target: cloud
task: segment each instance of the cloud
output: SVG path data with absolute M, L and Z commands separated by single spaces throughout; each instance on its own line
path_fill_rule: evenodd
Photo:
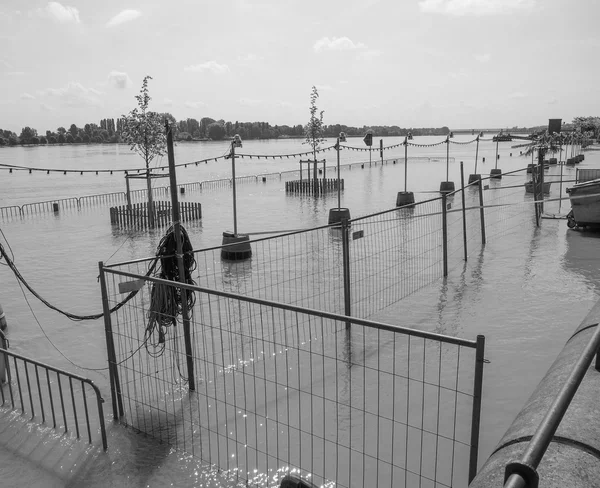
M 487 53 L 483 54 L 477 55 L 474 56 L 477 61 L 481 63 L 486 63 L 490 61 L 491 59 L 491 54 Z
M 357 57 L 360 59 L 367 60 L 371 60 L 380 56 L 381 55 L 381 51 L 379 50 L 373 49 L 369 49 L 364 51 L 359 52 Z
M 238 61 L 243 65 L 248 64 L 264 59 L 264 58 L 253 53 L 250 53 L 243 56 L 238 56 Z
M 206 105 L 202 102 L 194 101 L 186 101 L 184 105 L 189 108 L 196 109 L 198 109 L 203 107 Z
M 250 99 L 246 98 L 242 98 L 238 100 L 241 105 L 250 106 L 256 106 L 262 104 L 263 102 L 262 100 Z
M 173 104 L 173 100 L 168 98 L 164 98 L 163 103 L 164 105 L 168 106 L 172 106 Z
M 334 50 L 338 51 L 345 50 L 354 50 L 366 48 L 365 44 L 359 42 L 355 43 L 347 37 L 334 37 L 331 39 L 328 37 L 323 37 L 315 42 L 313 46 L 314 51 L 317 52 L 329 50 Z
M 35 98 L 34 96 L 28 93 L 22 93 L 20 96 L 21 99 L 28 100 L 34 100 Z
M 191 72 L 203 72 L 208 71 L 212 72 L 216 74 L 224 74 L 230 71 L 228 65 L 224 64 L 220 64 L 213 60 L 212 60 L 196 65 L 191 65 L 184 67 L 184 71 Z
M 520 92 L 514 92 L 516 93 L 509 94 L 507 98 L 510 99 L 520 99 L 527 98 L 528 95 L 524 93 Z
M 45 111 L 54 111 L 55 109 L 51 106 L 45 103 L 41 103 L 40 106 L 41 109 Z
M 138 18 L 142 15 L 141 11 L 131 9 L 127 9 L 122 11 L 118 14 L 113 17 L 107 22 L 106 27 L 111 27 L 119 25 L 128 22 L 132 21 Z
M 108 78 L 109 84 L 118 89 L 123 89 L 127 88 L 131 86 L 132 82 L 127 73 L 113 70 L 109 73 Z
M 290 102 L 286 101 L 279 101 L 275 104 L 279 107 L 284 108 L 289 108 L 293 106 L 294 105 Z
M 70 23 L 77 24 L 81 23 L 78 9 L 70 6 L 65 6 L 57 2 L 49 2 L 46 7 L 38 9 L 37 13 L 45 17 L 49 17 L 58 22 L 65 24 Z
M 320 91 L 328 91 L 332 90 L 332 87 L 329 85 L 316 85 L 317 90 Z
M 98 96 L 102 93 L 92 88 L 86 88 L 78 82 L 69 82 L 65 87 L 59 88 L 49 88 L 38 92 L 38 96 L 46 96 L 57 99 L 59 101 L 64 105 L 72 107 L 97 106 L 101 105 L 102 103 Z
M 454 16 L 462 16 L 471 15 L 480 16 L 484 15 L 505 14 L 520 10 L 531 10 L 534 6 L 536 0 L 424 0 L 419 2 L 420 10 L 425 13 L 444 14 Z
M 548 104 L 553 105 L 557 104 L 558 102 L 559 101 L 555 98 L 553 98 L 548 101 Z
M 11 71 L 7 72 L 7 75 L 12 76 L 21 76 L 25 74 L 25 72 L 21 71 Z

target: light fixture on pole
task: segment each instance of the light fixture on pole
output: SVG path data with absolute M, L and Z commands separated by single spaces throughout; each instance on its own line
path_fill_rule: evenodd
M 496 142 L 495 168 L 491 169 L 490 174 L 490 178 L 499 179 L 503 178 L 502 177 L 502 170 L 497 167 L 498 165 L 499 154 L 498 153 L 498 146 L 500 138 L 504 136 L 501 129 L 500 135 L 499 133 L 495 138 Z
M 346 135 L 344 132 L 340 132 L 335 145 L 337 156 L 337 180 L 338 204 L 337 208 L 332 208 L 329 213 L 328 224 L 335 224 L 339 223 L 344 219 L 350 219 L 350 212 L 348 208 L 341 208 L 341 189 L 343 182 L 340 178 L 340 142 L 346 142 Z
M 237 227 L 237 200 L 236 187 L 235 164 L 235 147 L 242 147 L 242 140 L 237 133 L 233 138 L 230 145 L 231 149 L 230 154 L 226 157 L 232 159 L 232 182 L 233 204 L 233 233 L 227 231 L 223 233 L 223 237 L 221 255 L 222 259 L 233 260 L 242 260 L 251 257 L 252 253 L 249 241 L 249 236 L 245 234 L 238 234 Z
M 409 132 L 405 137 L 405 139 L 403 143 L 405 152 L 404 159 L 405 164 L 404 169 L 404 192 L 398 192 L 397 194 L 396 207 L 407 206 L 414 207 L 414 193 L 407 191 L 407 156 L 408 140 L 412 138 L 412 133 Z
M 447 137 L 445 142 L 447 147 L 446 166 L 447 168 L 446 181 L 442 181 L 440 184 L 440 193 L 449 193 L 455 191 L 455 185 L 453 181 L 449 181 L 449 150 L 450 138 L 453 137 L 453 133 L 451 131 Z
M 476 142 L 476 153 L 475 162 L 474 173 L 470 175 L 469 176 L 468 183 L 469 185 L 476 182 L 476 181 L 481 180 L 481 175 L 477 173 L 478 156 L 479 144 L 480 137 L 483 137 L 483 132 L 481 132 L 477 135 Z

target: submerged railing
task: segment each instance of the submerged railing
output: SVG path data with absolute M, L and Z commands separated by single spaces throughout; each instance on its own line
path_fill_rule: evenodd
M 57 430 L 63 430 L 64 434 L 74 433 L 77 439 L 87 436 L 89 444 L 93 442 L 93 434 L 99 429 L 104 450 L 108 448 L 103 408 L 103 399 L 98 388 L 91 380 L 26 357 L 8 350 L 3 339 L 0 351 L 0 395 L 3 407 L 18 411 L 23 415 L 29 415 L 31 421 L 37 421 L 43 425 L 51 426 Z M 92 417 L 90 410 L 95 407 L 97 411 L 97 417 Z M 0 330 L 0 337 L 5 338 Z
M 271 485 L 291 470 L 319 486 L 334 483 L 339 486 L 417 486 L 426 481 L 444 487 L 465 486 L 476 473 L 484 357 L 484 336 L 468 340 L 184 284 L 104 267 L 99 265 L 105 311 L 123 300 L 120 290 L 138 290 L 115 314 L 105 316 L 114 416 L 127 425 L 192 454 L 252 486 Z M 174 296 L 183 288 L 196 299 L 188 317 L 180 318 L 162 308 L 160 297 Z

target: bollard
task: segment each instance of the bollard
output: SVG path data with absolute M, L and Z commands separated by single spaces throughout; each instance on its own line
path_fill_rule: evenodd
M 510 154 L 510 157 L 512 157 L 512 151 Z
M 482 160 L 482 162 L 485 162 L 485 157 L 483 157 Z
M 60 212 L 59 211 L 59 204 L 55 202 L 54 204 L 53 202 L 53 211 L 56 213 Z
M 492 178 L 496 179 L 500 179 L 502 178 L 502 174 L 501 169 L 497 168 L 493 169 L 491 169 L 490 176 Z
M 265 183 L 267 182 L 267 178 L 266 177 L 262 177 L 262 182 Z
M 328 225 L 335 224 L 341 224 L 342 220 L 346 219 L 347 221 L 351 218 L 349 208 L 333 208 L 329 210 Z
M 251 246 L 249 240 L 249 236 L 244 234 L 237 234 L 225 231 L 223 234 L 222 246 L 226 246 L 221 249 L 221 259 L 235 261 L 249 259 L 252 255 Z
M 180 193 L 183 194 L 185 193 L 185 187 L 181 187 L 180 189 Z
M 364 164 L 361 164 L 361 168 L 364 169 Z
M 455 191 L 455 186 L 454 182 L 450 181 L 444 181 L 440 183 L 440 190 L 438 190 L 442 193 L 449 193 Z
M 479 174 L 470 174 L 468 180 L 468 184 L 471 185 L 471 184 L 481 180 L 481 175 Z
M 402 207 L 406 206 L 410 208 L 414 208 L 415 199 L 414 198 L 414 193 L 409 191 L 404 192 L 397 192 L 396 207 Z

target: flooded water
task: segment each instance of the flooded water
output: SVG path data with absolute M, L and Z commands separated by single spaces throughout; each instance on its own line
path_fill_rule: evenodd
M 597 258 L 598 235 L 568 230 L 565 221 L 545 219 L 538 229 L 531 214 L 513 227 L 490 239 L 484 250 L 472 248 L 467 263 L 454 265 L 447 280 L 442 279 L 377 314 L 373 319 L 471 339 L 478 333 L 486 336 L 486 358 L 490 360 L 485 369 L 480 461 L 486 458 L 578 324 L 600 296 L 600 273 Z M 109 428 L 109 453 L 74 442 L 33 424 L 22 430 L 23 418 L 3 412 L 0 428 L 2 483 L 35 486 L 233 486 L 235 482 L 200 465 L 199 460 L 116 425 Z M 79 314 L 98 313 L 101 309 L 97 261 L 114 262 L 154 255 L 161 231 L 124 231 L 110 225 L 107 205 L 0 220 L 5 249 L 9 242 L 16 264 L 27 281 L 45 298 L 62 309 Z M 8 268 L 0 266 L 0 301 L 8 317 L 11 350 L 92 378 L 108 400 L 107 373 L 79 368 L 104 368 L 107 360 L 102 322 L 73 322 L 51 311 L 20 287 Z M 238 227 L 241 232 L 281 231 L 326 224 L 329 209 L 338 205 L 336 193 L 319 198 L 286 195 L 283 182 L 276 179 L 238 185 Z M 351 208 L 352 218 L 393 207 L 397 192 L 404 189 L 403 147 L 386 152 L 385 159 L 397 159 L 397 164 L 374 164 L 379 152 L 373 150 L 371 167 L 368 153 L 346 150 L 341 152 L 341 164 L 366 161 L 364 169 L 357 165 L 341 170 L 345 185 L 341 206 Z M 123 175 L 12 172 L 0 171 L 0 206 L 17 205 L 38 201 L 124 190 Z M 141 167 L 141 161 L 124 146 L 33 147 L 0 149 L 0 163 L 55 169 L 96 169 Z M 202 202 L 203 221 L 186 226 L 195 249 L 219 245 L 223 231 L 232 229 L 231 190 L 227 188 L 187 192 L 182 199 Z M 409 157 L 429 157 L 433 160 L 408 162 L 408 187 L 419 201 L 432 197 L 446 176 L 446 145 L 409 149 Z M 236 159 L 236 175 L 257 175 L 298 169 L 298 159 L 258 159 Z M 230 177 L 231 162 L 221 160 L 178 169 L 178 183 Z M 226 143 L 181 143 L 176 148 L 176 163 L 191 162 L 225 154 Z M 300 140 L 249 141 L 238 151 L 245 154 L 285 154 L 306 151 Z M 459 161 L 464 161 L 466 175 L 473 172 L 475 145 L 450 145 L 450 180 L 460 183 Z M 504 172 L 523 167 L 530 161 L 507 143 L 500 144 L 498 165 Z M 495 143 L 480 143 L 478 173 L 488 174 L 495 159 Z M 600 153 L 588 153 L 580 167 L 600 167 Z M 502 186 L 522 185 L 526 175 L 502 178 Z M 413 142 L 429 144 L 443 139 L 422 137 Z M 564 179 L 574 179 L 574 168 L 564 167 Z M 335 152 L 326 152 L 327 165 L 335 165 Z M 525 200 L 524 189 L 515 188 L 515 199 Z M 346 145 L 362 147 L 361 139 L 350 139 Z M 547 211 L 558 213 L 558 202 L 548 204 Z M 559 197 L 558 184 L 553 184 L 550 198 Z M 388 138 L 384 145 L 398 144 L 402 139 Z M 456 136 L 455 141 L 471 141 L 471 136 Z M 560 213 L 566 214 L 570 203 L 564 201 Z M 558 177 L 559 166 L 549 172 Z

